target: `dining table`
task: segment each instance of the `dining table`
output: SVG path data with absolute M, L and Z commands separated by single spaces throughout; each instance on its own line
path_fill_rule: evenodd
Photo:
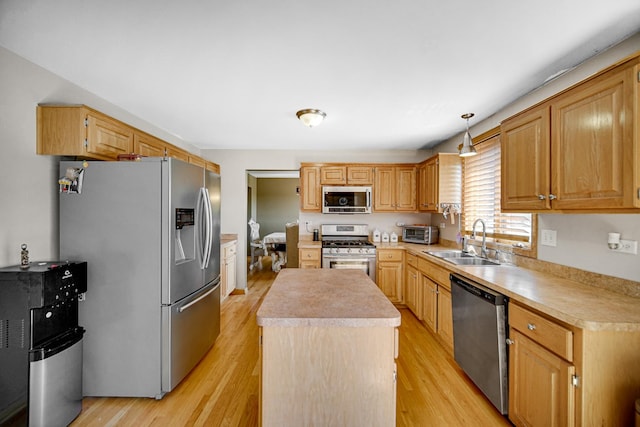
M 272 259 L 272 270 L 275 272 L 279 272 L 284 264 L 285 265 L 287 260 L 286 243 L 286 232 L 272 232 L 263 237 L 263 242 L 268 252 Z

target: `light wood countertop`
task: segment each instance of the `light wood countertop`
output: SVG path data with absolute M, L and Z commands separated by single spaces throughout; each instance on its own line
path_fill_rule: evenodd
M 283 269 L 276 278 L 257 313 L 257 322 L 259 326 L 281 326 L 285 327 L 304 326 L 373 327 L 396 327 L 400 325 L 401 314 L 364 272 L 355 270 L 321 269 Z
M 225 233 L 221 234 L 221 246 L 226 246 L 224 245 L 230 244 L 234 242 L 237 242 L 238 239 L 237 234 L 236 234 Z
M 455 265 L 444 260 L 424 253 L 426 251 L 450 250 L 453 248 L 436 245 L 422 245 L 402 242 L 397 244 L 377 244 L 377 248 L 402 248 L 447 269 L 508 296 L 511 301 L 516 301 L 575 327 L 588 330 L 640 331 L 640 299 L 587 284 L 546 273 L 506 264 L 498 266 L 465 266 Z

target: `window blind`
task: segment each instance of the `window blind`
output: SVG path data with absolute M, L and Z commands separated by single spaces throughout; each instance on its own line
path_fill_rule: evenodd
M 474 221 L 479 218 L 485 222 L 487 230 L 487 237 L 491 237 L 498 241 L 530 242 L 531 234 L 531 214 L 515 213 L 503 213 L 500 209 L 500 181 L 501 177 L 500 164 L 500 135 L 496 135 L 475 145 L 477 155 L 463 158 L 463 222 L 466 234 L 471 233 Z M 478 224 L 476 230 L 480 231 L 482 227 Z

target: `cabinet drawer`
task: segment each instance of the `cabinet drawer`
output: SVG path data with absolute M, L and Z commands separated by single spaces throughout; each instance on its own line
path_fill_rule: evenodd
M 378 261 L 402 261 L 403 259 L 403 250 L 378 250 L 377 255 Z
M 223 258 L 227 258 L 232 256 L 236 254 L 236 246 L 235 244 L 233 245 L 225 246 L 223 249 Z
M 422 258 L 418 258 L 418 270 L 423 274 L 430 278 L 437 283 L 447 289 L 450 289 L 450 277 L 449 279 L 450 272 L 446 269 L 430 262 Z
M 407 252 L 406 255 L 406 264 L 412 266 L 416 268 L 418 267 L 417 260 L 417 256 L 413 254 L 411 254 Z
M 320 255 L 321 251 L 318 249 L 300 249 L 299 252 L 299 258 L 304 261 L 308 261 L 312 260 L 315 261 L 319 261 L 320 259 Z
M 573 333 L 568 329 L 533 312 L 515 304 L 509 305 L 509 325 L 525 335 L 568 361 L 572 361 L 573 357 Z

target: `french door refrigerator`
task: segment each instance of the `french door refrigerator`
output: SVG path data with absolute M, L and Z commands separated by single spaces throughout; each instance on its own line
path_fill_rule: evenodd
M 60 162 L 60 176 L 80 176 L 73 186 L 60 188 L 60 256 L 64 259 L 82 259 L 88 262 L 88 289 L 85 300 L 79 303 L 79 322 L 86 328 L 83 362 L 83 395 L 88 396 L 133 396 L 161 398 L 181 381 L 211 348 L 220 330 L 220 176 L 203 168 L 174 159 L 160 158 L 144 158 L 139 161 L 104 162 Z

